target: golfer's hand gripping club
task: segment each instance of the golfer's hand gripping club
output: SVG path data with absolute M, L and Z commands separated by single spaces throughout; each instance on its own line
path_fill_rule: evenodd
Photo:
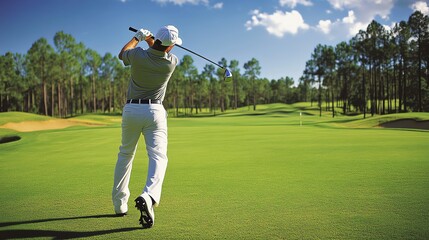
M 144 41 L 149 37 L 153 37 L 153 35 L 149 30 L 141 29 L 137 31 L 136 32 L 136 33 L 134 37 L 139 41 L 139 42 Z
M 136 32 L 137 35 L 139 33 L 137 33 L 139 30 L 132 27 L 129 27 L 129 30 L 133 32 Z M 152 33 L 151 34 L 149 30 L 147 30 L 150 34 L 150 36 L 153 40 L 154 38 L 154 37 Z M 145 29 L 140 29 L 143 30 Z
M 224 75 L 224 79 L 226 78 L 230 78 L 232 77 L 232 73 L 226 68 L 207 58 L 191 50 L 179 45 L 174 45 L 185 50 L 208 61 L 213 64 L 225 70 Z M 133 32 L 137 32 L 140 30 L 138 30 L 132 27 L 129 27 L 129 30 Z M 151 35 L 151 38 L 154 38 L 152 34 L 148 31 Z M 142 30 L 144 29 L 141 29 L 140 31 Z M 135 34 L 137 35 L 139 33 Z

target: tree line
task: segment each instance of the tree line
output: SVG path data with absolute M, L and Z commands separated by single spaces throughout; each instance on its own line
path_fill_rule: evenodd
M 257 104 L 278 103 L 291 103 L 305 101 L 317 102 L 320 110 L 332 111 L 334 117 L 340 108 L 343 114 L 363 113 L 380 114 L 409 111 L 429 111 L 429 74 L 428 70 L 429 46 L 428 16 L 417 11 L 410 16 L 408 20 L 399 22 L 391 29 L 387 29 L 374 20 L 349 41 L 340 43 L 335 46 L 317 45 L 306 64 L 304 71 L 296 86 L 293 78 L 287 76 L 277 79 L 260 78 L 261 68 L 257 59 L 253 58 L 242 65 L 242 70 L 238 61 L 222 58 L 218 63 L 229 69 L 234 76 L 230 82 L 224 80 L 224 70 L 207 63 L 199 73 L 190 55 L 185 55 L 181 60 L 170 80 L 164 103 L 176 116 L 197 114 L 203 111 L 220 112 L 245 106 L 255 111 Z M 0 57 L 0 111 L 22 111 L 60 117 L 65 117 L 92 112 L 106 113 L 120 112 L 125 101 L 130 77 L 130 69 L 122 64 L 117 57 L 108 52 L 103 56 L 75 40 L 72 35 L 60 31 L 54 35 L 54 47 L 44 38 L 37 39 L 26 54 L 21 54 L 8 52 Z
M 53 40 L 54 46 L 50 45 L 46 38 L 41 38 L 34 42 L 26 54 L 8 52 L 0 57 L 0 108 L 1 112 L 10 111 L 21 111 L 60 117 L 67 117 L 90 112 L 107 113 L 120 112 L 126 101 L 126 95 L 130 78 L 130 68 L 124 67 L 117 57 L 108 52 L 104 56 L 76 41 L 72 35 L 60 31 L 56 33 Z M 299 96 L 290 95 L 293 88 L 293 79 L 288 77 L 270 81 L 265 78 L 259 78 L 261 68 L 258 61 L 254 58 L 244 64 L 244 74 L 240 73 L 239 63 L 236 59 L 229 62 L 225 59 L 221 59 L 220 64 L 230 69 L 235 78 L 230 82 L 224 81 L 222 69 L 209 64 L 205 65 L 203 70 L 199 73 L 190 55 L 185 55 L 181 60 L 170 80 L 164 104 L 167 108 L 172 110 L 176 116 L 196 114 L 204 110 L 214 113 L 253 104 L 255 110 L 257 103 L 286 102 L 295 102 L 300 100 Z
M 335 46 L 317 45 L 311 55 L 311 59 L 307 61 L 304 73 L 300 80 L 305 85 L 317 85 L 318 102 L 321 114 L 323 100 L 326 110 L 332 111 L 332 115 L 336 116 L 335 108 L 341 108 L 344 114 L 356 112 L 366 114 L 384 114 L 397 112 L 418 111 L 416 112 L 429 111 L 429 74 L 428 70 L 429 56 L 429 17 L 416 10 L 407 20 L 395 24 L 393 28 L 387 29 L 376 21 L 372 21 L 365 30 L 361 30 L 349 42 L 341 42 Z

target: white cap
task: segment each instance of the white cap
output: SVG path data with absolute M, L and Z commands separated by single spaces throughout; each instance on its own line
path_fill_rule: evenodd
M 180 45 L 182 44 L 182 40 L 183 39 L 179 38 L 179 32 L 177 28 L 171 25 L 168 25 L 163 27 L 156 33 L 155 40 L 159 40 L 161 41 L 161 45 L 166 46 L 170 46 L 175 44 Z

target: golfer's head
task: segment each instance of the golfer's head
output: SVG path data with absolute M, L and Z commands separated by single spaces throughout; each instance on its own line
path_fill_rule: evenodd
M 155 36 L 155 41 L 158 40 L 161 42 L 161 45 L 166 47 L 176 45 L 174 44 L 180 45 L 182 44 L 182 40 L 183 39 L 179 38 L 179 32 L 177 28 L 171 25 L 167 25 L 158 30 L 158 31 Z

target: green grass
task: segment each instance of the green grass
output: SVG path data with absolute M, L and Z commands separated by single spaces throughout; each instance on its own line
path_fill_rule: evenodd
M 53 119 L 50 117 L 39 115 L 29 113 L 19 112 L 3 112 L 5 113 L 0 113 L 0 126 L 5 124 L 9 122 L 14 122 L 33 121 L 41 121 Z
M 259 107 L 257 112 L 241 109 L 215 117 L 169 119 L 169 162 L 161 204 L 156 210 L 156 221 L 153 229 L 141 230 L 138 224 L 138 213 L 129 201 L 130 214 L 123 218 L 110 217 L 113 211 L 110 195 L 121 131 L 117 116 L 85 116 L 80 118 L 108 123 L 104 126 L 94 128 L 81 126 L 58 130 L 19 133 L 23 140 L 0 145 L 1 210 L 0 239 L 9 234 L 24 237 L 61 238 L 82 237 L 122 239 L 429 239 L 429 138 L 429 131 L 413 131 L 373 128 L 373 123 L 360 123 L 360 116 L 331 118 L 314 116 L 299 106 L 274 104 Z M 133 167 L 130 188 L 133 197 L 139 194 L 146 178 L 147 157 L 141 140 Z M 305 113 L 301 117 L 304 126 L 300 126 L 300 111 Z

